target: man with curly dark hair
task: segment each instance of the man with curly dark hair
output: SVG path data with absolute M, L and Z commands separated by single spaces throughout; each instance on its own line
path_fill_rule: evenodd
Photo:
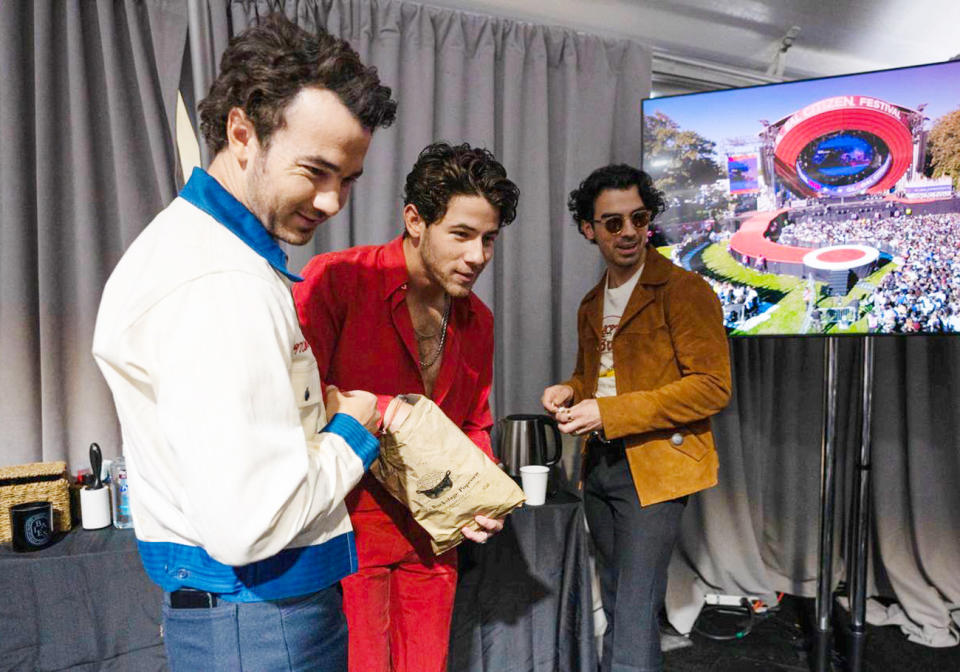
M 379 411 L 372 393 L 329 388 L 324 402 L 316 364 L 298 324 L 289 286 L 302 280 L 288 270 L 280 241 L 298 245 L 308 242 L 318 226 L 341 209 L 361 171 L 373 130 L 393 122 L 396 105 L 372 68 L 364 66 L 347 43 L 323 32 L 312 34 L 278 15 L 234 37 L 223 56 L 220 73 L 200 107 L 203 131 L 214 156 L 208 171 L 196 169 L 176 200 L 158 215 L 127 250 L 105 286 L 94 336 L 94 355 L 114 395 L 124 438 L 132 512 L 140 552 L 147 574 L 164 590 L 163 621 L 165 646 L 171 670 L 314 670 L 341 672 L 346 669 L 346 626 L 337 582 L 356 569 L 355 544 L 344 501 L 378 454 Z
M 316 256 L 304 269 L 305 282 L 293 289 L 303 331 L 316 356 L 323 379 L 341 387 L 367 389 L 377 394 L 388 418 L 392 417 L 385 404 L 397 394 L 415 393 L 428 395 L 491 459 L 489 398 L 493 364 L 493 314 L 470 290 L 491 259 L 499 232 L 515 218 L 519 191 L 491 152 L 466 145 L 435 143 L 424 149 L 407 177 L 402 214 L 404 233 L 385 245 L 360 247 Z M 349 667 L 352 672 L 445 672 L 456 579 L 456 549 L 434 557 L 427 535 L 407 511 L 368 474 L 347 500 L 357 539 L 360 572 L 343 580 L 344 605 L 349 626 Z M 463 528 L 464 537 L 480 543 L 502 528 L 502 521 L 477 516 L 480 531 Z
M 603 279 L 583 298 L 578 311 L 579 348 L 573 376 L 565 382 L 546 388 L 540 402 L 556 418 L 563 433 L 587 437 L 583 473 L 584 509 L 597 552 L 603 606 L 607 624 L 602 646 L 601 672 L 650 672 L 663 669 L 657 618 L 665 598 L 667 568 L 688 494 L 716 485 L 718 461 L 708 419 L 728 403 L 731 387 L 728 349 L 719 301 L 705 280 L 670 263 L 648 240 L 650 222 L 666 208 L 662 194 L 655 188 L 648 173 L 621 163 L 597 169 L 570 194 L 568 207 L 580 232 L 598 247 L 607 267 Z

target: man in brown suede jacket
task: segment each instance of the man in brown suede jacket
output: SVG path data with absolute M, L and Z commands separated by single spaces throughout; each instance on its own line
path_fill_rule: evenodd
M 716 485 L 718 464 L 709 419 L 729 402 L 731 385 L 729 356 L 720 303 L 709 285 L 695 274 L 675 266 L 647 242 L 650 221 L 665 209 L 664 199 L 647 174 L 628 165 L 611 165 L 596 170 L 570 194 L 568 206 L 581 233 L 598 246 L 607 268 L 602 281 L 585 296 L 578 310 L 579 347 L 574 374 L 568 381 L 546 388 L 541 399 L 545 409 L 555 416 L 565 434 L 589 435 L 584 456 L 584 509 L 597 550 L 603 607 L 608 624 L 603 639 L 601 672 L 646 672 L 663 669 L 657 616 L 664 602 L 667 568 L 688 494 Z

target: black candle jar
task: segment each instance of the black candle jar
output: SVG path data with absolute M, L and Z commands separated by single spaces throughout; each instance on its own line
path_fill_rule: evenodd
M 18 504 L 10 507 L 9 512 L 11 522 L 13 550 L 20 552 L 35 551 L 49 546 L 54 537 L 53 528 L 52 505 L 47 501 L 36 501 Z

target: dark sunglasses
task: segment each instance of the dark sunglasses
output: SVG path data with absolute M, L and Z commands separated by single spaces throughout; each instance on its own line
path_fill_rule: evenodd
M 613 214 L 597 220 L 590 220 L 594 224 L 602 224 L 610 234 L 617 235 L 623 230 L 625 219 L 623 215 L 617 214 Z M 652 212 L 647 209 L 639 209 L 632 212 L 629 216 L 630 221 L 634 228 L 639 229 L 644 227 L 650 224 Z

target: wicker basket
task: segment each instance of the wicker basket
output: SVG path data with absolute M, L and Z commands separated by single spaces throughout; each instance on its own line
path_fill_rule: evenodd
M 10 542 L 12 537 L 9 508 L 17 504 L 34 501 L 49 501 L 52 505 L 55 531 L 69 531 L 71 527 L 71 513 L 68 481 L 66 477 L 66 464 L 62 461 L 53 461 L 11 466 L 0 468 L 0 542 Z

